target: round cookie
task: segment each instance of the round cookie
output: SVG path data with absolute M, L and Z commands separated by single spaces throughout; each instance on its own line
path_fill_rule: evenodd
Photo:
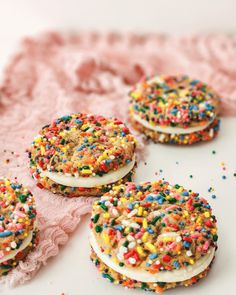
M 35 201 L 33 196 L 26 187 L 16 182 L 12 182 L 8 179 L 0 178 L 0 275 L 5 275 L 16 266 L 19 262 L 23 260 L 31 250 L 35 247 L 37 240 L 35 222 L 36 216 Z
M 90 115 L 80 113 L 62 117 L 43 127 L 39 134 L 34 140 L 29 151 L 30 165 L 31 172 L 33 176 L 37 181 L 40 188 L 46 188 L 54 193 L 58 193 L 68 197 L 91 196 L 98 196 L 110 190 L 114 184 L 121 184 L 130 181 L 136 167 L 135 156 L 136 141 L 134 137 L 126 126 L 122 122 L 115 118 L 106 118 L 101 116 Z
M 206 276 L 212 264 L 217 246 L 217 237 L 216 219 L 208 202 L 197 194 L 178 185 L 171 186 L 168 182 L 160 180 L 152 183 L 148 182 L 139 184 L 129 183 L 117 186 L 93 203 L 90 227 L 91 258 L 103 277 L 116 284 L 131 288 L 138 288 L 158 292 L 179 286 L 189 286 Z
M 202 141 L 207 141 L 213 139 L 218 133 L 220 124 L 219 115 L 219 109 L 220 99 L 217 93 L 208 85 L 198 80 L 191 79 L 187 76 L 175 76 L 159 75 L 144 80 L 135 85 L 133 89 L 130 93 L 131 100 L 130 105 L 130 119 L 133 127 L 144 134 L 155 142 L 168 143 L 184 145 L 191 144 Z

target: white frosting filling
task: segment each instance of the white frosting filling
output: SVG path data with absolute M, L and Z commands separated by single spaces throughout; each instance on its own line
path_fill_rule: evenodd
M 121 179 L 129 173 L 133 168 L 135 164 L 135 157 L 133 157 L 132 161 L 126 165 L 115 171 L 108 172 L 108 173 L 101 176 L 80 177 L 80 176 L 77 177 L 69 175 L 53 172 L 45 171 L 41 171 L 41 176 L 45 176 L 52 180 L 53 181 L 59 184 L 71 187 L 80 187 L 89 188 L 96 187 L 113 183 Z
M 27 237 L 23 242 L 19 248 L 15 250 L 8 252 L 10 253 L 4 256 L 4 257 L 0 259 L 0 263 L 2 263 L 9 260 L 14 258 L 18 253 L 22 251 L 31 243 L 33 235 L 33 234 L 32 230 Z
M 99 246 L 93 233 L 91 231 L 90 238 L 90 243 L 93 249 L 99 258 L 109 267 L 115 271 L 131 279 L 139 281 L 148 283 L 161 282 L 171 283 L 172 282 L 179 282 L 187 280 L 199 274 L 205 270 L 210 264 L 214 257 L 215 250 L 212 246 L 205 256 L 196 261 L 194 265 L 190 265 L 184 268 L 170 271 L 164 271 L 166 272 L 160 271 L 155 274 L 151 274 L 147 271 L 140 268 L 129 268 L 125 266 L 121 267 L 116 263 L 107 255 L 102 252 Z
M 205 129 L 214 121 L 215 117 L 213 117 L 210 121 L 203 125 L 192 127 L 187 128 L 173 127 L 169 126 L 153 125 L 151 124 L 147 121 L 143 119 L 138 115 L 134 113 L 132 114 L 134 119 L 145 127 L 154 131 L 169 134 L 188 134 L 200 131 Z

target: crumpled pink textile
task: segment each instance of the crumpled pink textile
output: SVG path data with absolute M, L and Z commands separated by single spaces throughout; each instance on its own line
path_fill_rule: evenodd
M 157 73 L 184 73 L 210 83 L 222 96 L 223 115 L 236 115 L 236 37 L 223 35 L 199 35 L 184 37 L 167 36 L 156 34 L 102 34 L 92 33 L 70 34 L 48 33 L 34 38 L 28 38 L 24 40 L 19 51 L 11 60 L 4 74 L 3 82 L 0 88 L 0 115 L 1 119 L 0 138 L 0 174 L 10 178 L 17 177 L 20 182 L 28 185 L 36 197 L 38 214 L 38 224 L 40 231 L 40 242 L 37 248 L 14 270 L 0 281 L 11 286 L 23 283 L 33 277 L 42 265 L 46 263 L 49 258 L 58 254 L 59 246 L 64 244 L 68 241 L 69 235 L 76 227 L 80 221 L 80 217 L 90 211 L 91 198 L 67 199 L 37 188 L 29 173 L 27 156 L 25 151 L 40 128 L 58 116 L 78 112 L 86 112 L 114 116 L 127 121 L 128 93 L 131 84 L 139 80 L 142 76 Z

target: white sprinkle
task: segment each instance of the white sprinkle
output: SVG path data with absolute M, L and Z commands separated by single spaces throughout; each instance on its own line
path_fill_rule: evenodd
M 114 217 L 115 215 L 115 217 L 119 215 L 117 210 L 116 209 L 112 209 L 112 213 Z
M 139 229 L 140 227 L 141 226 L 137 223 L 131 223 L 130 226 L 136 229 Z
M 122 220 L 122 224 L 125 226 L 129 226 L 130 224 L 131 223 L 127 220 Z
M 128 260 L 130 264 L 135 264 L 136 263 L 136 259 L 132 257 L 131 256 Z
M 186 255 L 190 257 L 191 256 L 193 255 L 191 251 L 190 250 L 186 252 Z
M 134 216 L 138 211 L 139 210 L 135 209 L 133 210 L 127 215 L 128 217 L 129 218 Z
M 128 246 L 129 249 L 133 249 L 135 247 L 136 243 L 135 241 L 131 242 L 130 242 Z
M 14 241 L 12 242 L 11 242 L 10 246 L 11 244 L 11 248 L 15 249 L 17 246 L 16 242 Z
M 126 247 L 122 246 L 119 248 L 119 253 L 123 253 L 123 254 L 128 252 L 128 249 Z
M 118 252 L 117 257 L 119 261 L 123 261 L 124 259 L 124 255 L 120 253 L 119 254 Z
M 128 235 L 127 238 L 128 241 L 130 242 L 135 240 L 135 239 L 132 235 Z
M 183 237 L 179 236 L 176 238 L 176 242 L 179 242 L 183 239 L 181 238 Z

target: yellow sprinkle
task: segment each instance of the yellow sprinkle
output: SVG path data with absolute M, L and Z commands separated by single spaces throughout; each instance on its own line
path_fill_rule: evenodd
M 103 216 L 105 219 L 109 219 L 110 218 L 110 214 L 107 212 L 103 214 Z
M 138 210 L 138 216 L 142 216 L 143 211 L 143 207 L 139 207 Z
M 6 180 L 5 183 L 6 186 L 9 186 L 11 184 L 10 181 Z
M 141 93 L 139 92 L 132 92 L 130 95 L 132 96 L 130 97 L 137 98 L 141 96 Z
M 128 227 L 126 227 L 124 231 L 127 235 L 130 231 L 130 228 Z
M 36 143 L 40 143 L 41 141 L 41 137 L 38 137 L 34 139 L 35 144 Z
M 80 172 L 83 174 L 89 175 L 92 174 L 92 171 L 88 169 L 85 169 Z
M 106 244 L 108 244 L 110 240 L 109 237 L 110 236 L 106 233 L 103 233 L 102 236 L 103 239 Z
M 150 252 L 155 253 L 157 252 L 156 247 L 152 244 L 148 242 L 144 244 L 146 249 L 148 249 Z
M 194 260 L 192 259 L 190 259 L 189 262 L 190 264 L 194 264 Z
M 206 211 L 204 214 L 205 217 L 208 218 L 210 217 L 210 213 Z
M 137 248 L 136 248 L 139 255 L 142 256 L 146 256 L 146 255 L 141 246 L 137 246 Z
M 137 204 L 135 204 L 134 208 L 138 209 L 139 207 L 139 205 Z M 141 207 L 140 206 L 140 208 L 141 208 Z
M 184 217 L 188 217 L 189 215 L 188 211 L 185 210 L 183 215 Z
M 137 195 L 139 198 L 142 194 L 143 193 L 139 191 L 137 194 Z
M 149 213 L 145 210 L 144 209 L 143 216 L 147 216 L 148 214 Z
M 201 217 L 198 217 L 196 221 L 197 224 L 200 225 L 201 225 L 202 221 Z
M 127 201 L 127 199 L 126 199 L 122 197 L 121 199 L 120 197 L 120 201 L 123 203 L 126 203 Z
M 45 154 L 45 150 L 44 146 L 42 146 L 40 147 L 41 153 L 41 155 L 44 155 Z
M 142 224 L 143 228 L 146 229 L 148 225 L 147 220 L 148 219 L 144 218 Z
M 146 242 L 149 235 L 148 231 L 147 233 L 146 231 L 142 237 L 142 241 L 145 242 Z

